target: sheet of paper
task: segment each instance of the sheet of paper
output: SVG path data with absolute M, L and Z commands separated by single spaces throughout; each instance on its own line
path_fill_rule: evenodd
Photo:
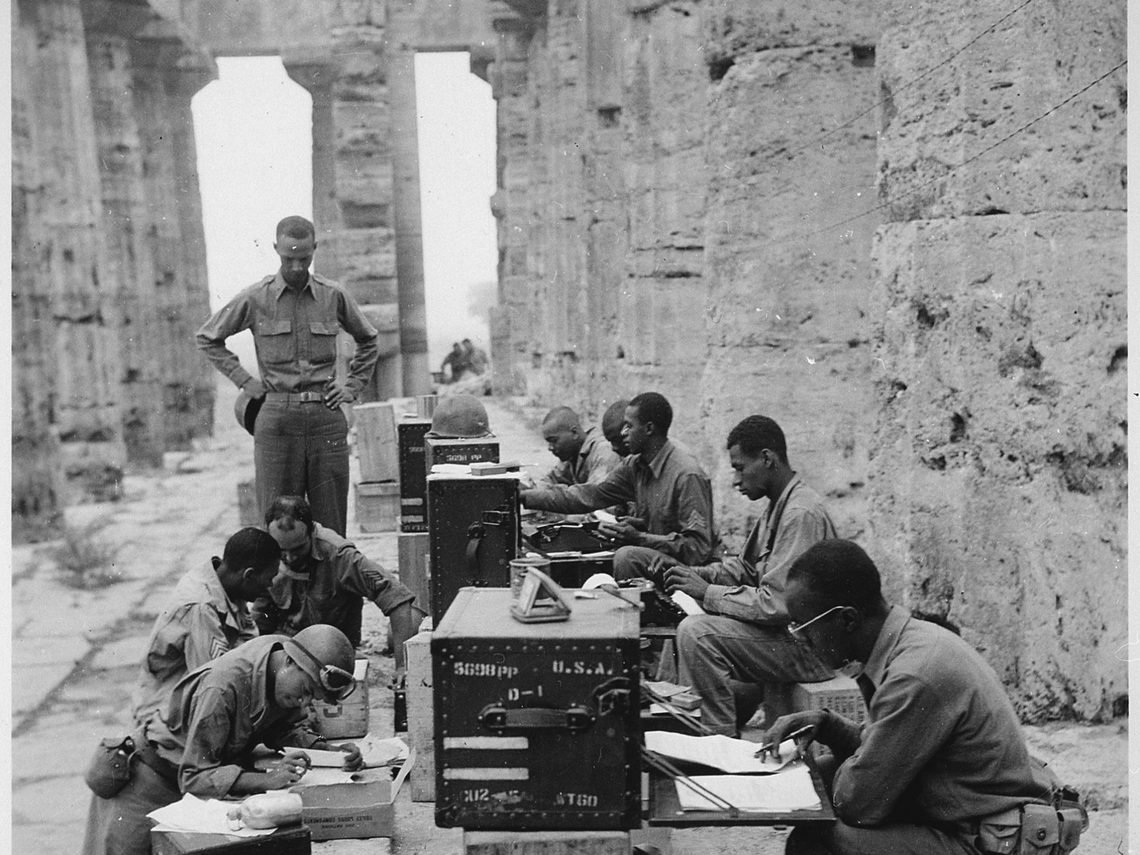
M 694 776 L 690 779 L 730 804 L 746 812 L 786 812 L 794 810 L 823 810 L 806 765 L 797 762 L 777 774 L 764 776 L 746 775 Z M 697 793 L 680 778 L 675 783 L 679 802 L 682 810 L 724 810 L 724 805 Z
M 596 510 L 592 512 L 594 516 L 599 522 L 610 524 L 616 524 L 618 520 L 616 516 L 604 510 Z
M 366 768 L 372 768 L 402 763 L 409 756 L 409 748 L 406 743 L 396 737 L 381 739 L 370 734 L 360 738 L 330 741 L 334 745 L 351 743 L 356 745 L 360 751 Z M 311 757 L 313 767 L 324 767 L 338 769 L 344 764 L 345 753 L 337 750 L 294 749 L 287 748 L 284 750 L 303 750 Z
M 240 802 L 224 802 L 216 799 L 202 800 L 190 794 L 184 794 L 182 800 L 150 812 L 147 816 L 158 823 L 154 830 L 169 831 L 224 834 L 236 837 L 254 837 L 272 833 L 273 829 L 251 829 L 244 827 L 234 830 L 227 815 L 228 811 Z
M 669 712 L 665 705 L 657 702 L 651 702 L 648 708 L 649 715 L 669 715 Z M 684 711 L 687 716 L 700 719 L 700 708 L 697 709 Z
M 677 590 L 671 594 L 671 598 L 675 604 L 679 606 L 687 615 L 700 615 L 706 613 L 702 606 L 690 595 L 682 591 Z
M 796 748 L 794 740 L 785 740 L 780 746 L 781 760 L 775 761 L 769 756 L 757 759 L 754 755 L 759 746 L 755 743 L 720 735 L 706 736 L 693 736 L 663 731 L 648 731 L 644 733 L 645 749 L 673 758 L 703 764 L 732 774 L 749 773 L 775 773 L 796 757 Z
M 306 771 L 297 783 L 301 786 L 352 783 L 354 773 L 337 768 L 315 767 Z

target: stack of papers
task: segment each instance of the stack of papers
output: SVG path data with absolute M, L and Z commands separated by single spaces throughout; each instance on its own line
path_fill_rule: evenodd
M 726 803 L 746 812 L 786 812 L 796 810 L 821 810 L 822 806 L 807 767 L 801 763 L 797 763 L 776 774 L 764 776 L 748 775 L 720 775 L 694 776 L 688 779 L 678 779 L 675 783 L 679 804 L 683 810 L 724 810 Z M 719 802 L 698 793 L 685 780 L 691 781 L 710 791 L 723 801 Z
M 765 773 L 771 774 L 779 771 L 796 757 L 796 746 L 794 740 L 785 740 L 780 746 L 780 760 L 774 760 L 770 755 L 760 759 L 754 756 L 759 746 L 755 743 L 720 735 L 704 736 L 693 736 L 663 731 L 646 731 L 644 735 L 646 749 L 668 757 L 709 766 L 732 774 Z
M 236 802 L 223 802 L 217 799 L 201 800 L 187 792 L 180 801 L 152 811 L 147 816 L 158 823 L 152 830 L 182 832 L 223 834 L 238 837 L 254 837 L 272 833 L 275 829 L 249 829 L 239 822 L 231 823 L 227 815 L 229 809 L 235 806 Z M 233 827 L 240 824 L 240 828 Z

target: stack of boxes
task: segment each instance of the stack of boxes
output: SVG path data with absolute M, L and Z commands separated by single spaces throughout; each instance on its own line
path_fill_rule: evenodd
M 399 491 L 395 420 L 391 403 L 378 402 L 358 405 L 354 409 L 356 424 L 356 445 L 361 478 L 356 485 L 356 522 L 364 532 L 396 531 L 399 514 Z

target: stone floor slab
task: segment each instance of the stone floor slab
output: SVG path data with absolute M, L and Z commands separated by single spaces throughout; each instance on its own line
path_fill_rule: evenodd
M 127 666 L 137 669 L 146 651 L 148 635 L 133 635 L 102 646 L 90 663 L 91 667 L 96 670 L 103 670 Z
M 13 640 L 12 649 L 12 661 L 28 666 L 58 665 L 63 666 L 72 666 L 86 656 L 90 649 L 90 642 L 82 636 L 71 635 L 50 637 L 20 637 Z

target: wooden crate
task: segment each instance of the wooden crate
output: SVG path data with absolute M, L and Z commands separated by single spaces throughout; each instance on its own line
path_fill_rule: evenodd
M 374 483 L 356 483 L 356 522 L 362 531 L 370 533 L 393 531 L 397 530 L 399 524 L 400 506 L 399 488 L 395 481 Z
M 360 481 L 365 482 L 375 482 L 396 481 L 399 476 L 398 450 L 393 407 L 390 403 L 378 402 L 354 406 L 357 456 L 360 466 Z
M 257 507 L 256 481 L 244 481 L 237 484 L 239 516 L 239 524 L 244 527 L 252 526 L 259 527 L 263 524 L 263 514 L 264 510 Z
M 412 801 L 435 802 L 436 777 L 434 743 L 434 725 L 431 652 L 430 648 L 431 632 L 422 631 L 405 642 L 407 669 L 407 683 L 408 735 L 409 747 L 416 752 L 417 760 L 409 774 Z
M 430 600 L 427 569 L 427 557 L 429 549 L 429 536 L 428 532 L 416 533 L 408 533 L 402 532 L 397 535 L 398 553 L 398 569 L 400 580 L 416 595 L 416 602 L 425 612 L 430 610 Z
M 631 850 L 630 833 L 625 831 L 541 831 L 531 832 L 509 831 L 465 831 L 463 837 L 464 855 L 629 855 Z

